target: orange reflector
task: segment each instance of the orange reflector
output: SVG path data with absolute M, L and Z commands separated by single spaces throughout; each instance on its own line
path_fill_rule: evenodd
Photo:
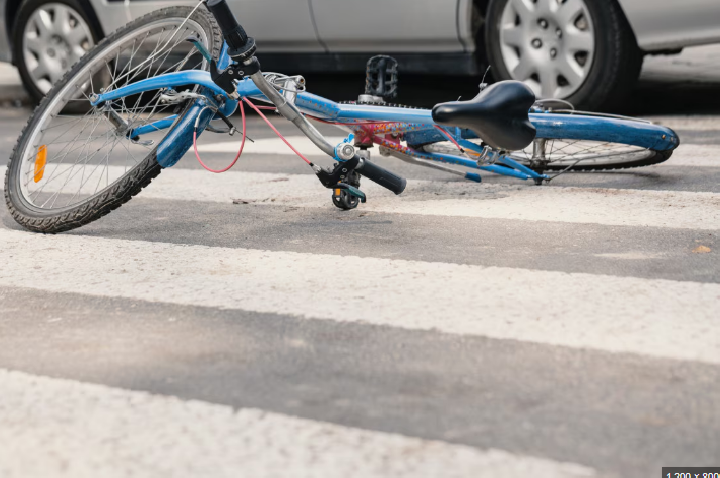
M 42 145 L 38 148 L 38 152 L 36 156 L 34 168 L 34 182 L 38 183 L 43 177 L 46 164 L 47 154 L 47 150 L 46 145 Z
M 336 189 L 335 191 L 335 195 L 338 196 L 342 195 L 341 194 L 341 190 L 340 189 Z

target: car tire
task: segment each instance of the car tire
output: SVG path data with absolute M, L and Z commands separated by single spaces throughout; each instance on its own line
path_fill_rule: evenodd
M 589 67 L 579 64 L 585 75 L 574 89 L 567 88 L 569 94 L 549 95 L 541 94 L 553 88 L 543 88 L 539 97 L 556 97 L 570 102 L 578 109 L 598 111 L 607 111 L 619 108 L 637 82 L 643 62 L 643 53 L 639 48 L 631 28 L 616 0 L 598 1 L 582 0 L 590 19 L 591 30 L 590 35 L 594 40 L 591 53 L 587 54 L 591 59 Z M 507 4 L 518 0 L 491 0 L 488 9 L 485 37 L 487 51 L 494 79 L 499 80 L 517 79 L 533 85 L 536 92 L 541 82 L 536 73 L 529 78 L 522 78 L 511 73 L 506 62 L 512 60 L 512 48 L 518 52 L 518 63 L 523 54 L 523 49 L 508 44 L 516 38 L 503 37 L 502 29 L 514 28 L 506 22 L 515 12 L 506 10 L 515 6 Z M 551 17 L 547 20 L 530 16 L 536 23 L 528 22 L 532 32 L 520 38 L 534 37 L 536 28 L 538 37 L 543 34 L 549 39 L 538 48 L 537 43 L 528 42 L 524 50 L 534 61 L 541 52 L 548 51 L 547 63 L 538 62 L 536 68 L 540 69 L 551 63 L 552 53 L 563 52 L 558 58 L 567 58 L 567 62 L 578 61 L 583 57 L 572 57 L 568 43 L 573 40 L 567 32 L 577 25 L 571 25 L 566 29 L 562 21 Z M 548 37 L 547 21 L 566 45 L 561 44 L 553 51 L 554 40 Z M 563 76 L 556 77 L 556 83 L 562 85 Z M 523 68 L 525 77 L 533 67 Z M 522 24 L 522 18 L 518 15 L 517 23 Z M 553 91 L 560 91 L 563 86 L 559 86 Z M 525 4 L 533 4 L 532 0 L 527 0 Z M 579 18 L 573 21 L 583 21 Z
M 26 0 L 22 5 L 16 16 L 12 33 L 13 43 L 13 59 L 27 92 L 35 103 L 39 102 L 56 82 L 79 60 L 81 56 L 102 38 L 101 31 L 88 7 L 80 0 Z M 51 26 L 42 35 L 38 34 L 38 42 L 31 47 L 29 42 L 33 40 L 27 33 L 29 23 L 34 22 L 35 14 L 41 11 L 45 12 L 52 21 Z M 67 14 L 69 29 L 65 29 L 58 33 L 59 11 Z M 41 43 L 43 48 L 37 48 L 37 43 Z M 44 77 L 39 78 L 43 73 L 47 73 Z M 41 67 L 40 72 L 36 68 Z

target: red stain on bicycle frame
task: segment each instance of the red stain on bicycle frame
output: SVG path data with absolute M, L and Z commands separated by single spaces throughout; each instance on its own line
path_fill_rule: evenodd
M 386 123 L 355 125 L 344 125 L 350 128 L 355 136 L 355 140 L 356 144 L 372 144 L 375 137 L 384 136 L 388 140 L 399 144 L 401 139 L 402 133 L 419 130 L 427 129 L 426 125 L 420 124 L 402 123 L 399 122 L 395 123 Z

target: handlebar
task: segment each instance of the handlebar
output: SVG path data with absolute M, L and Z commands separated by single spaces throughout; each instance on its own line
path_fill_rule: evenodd
M 295 125 L 322 150 L 331 156 L 335 155 L 335 149 L 308 121 L 297 109 L 293 103 L 288 103 L 285 98 L 265 78 L 259 68 L 257 61 L 252 55 L 255 51 L 255 42 L 253 38 L 249 37 L 230 9 L 226 0 L 207 0 L 206 5 L 219 24 L 225 40 L 229 48 L 228 54 L 235 60 L 246 65 L 256 64 L 255 71 L 249 76 L 270 101 L 277 106 L 279 112 Z M 397 194 L 401 194 L 406 186 L 406 180 L 364 158 L 357 158 L 355 169 L 364 176 L 379 185 Z M 326 187 L 331 188 L 338 183 L 334 172 L 326 171 L 313 165 L 320 180 Z M 228 89 L 234 89 L 233 83 L 229 83 Z
M 228 5 L 226 0 L 208 0 L 206 5 L 215 18 L 221 29 L 224 38 L 229 47 L 229 54 L 232 56 L 245 55 L 250 56 L 254 50 L 254 40 L 248 36 L 241 24 L 237 20 Z
M 405 189 L 407 182 L 405 178 L 400 177 L 370 161 L 366 158 L 362 158 L 356 167 L 355 170 L 367 178 L 379 185 L 391 191 L 397 195 L 401 194 Z

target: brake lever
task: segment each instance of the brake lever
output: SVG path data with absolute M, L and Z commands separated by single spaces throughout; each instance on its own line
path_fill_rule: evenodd
M 232 98 L 237 100 L 238 96 L 235 81 L 239 81 L 260 71 L 260 65 L 256 57 L 252 57 L 252 63 L 241 65 L 232 62 L 225 70 L 218 70 L 217 63 L 214 59 L 210 62 L 210 72 L 212 80 Z
M 242 66 L 233 61 L 228 67 L 223 70 L 218 70 L 217 61 L 211 55 L 199 39 L 191 35 L 185 40 L 192 43 L 210 65 L 210 71 L 212 80 L 232 98 L 237 100 L 237 95 L 235 82 L 253 74 L 260 70 L 260 65 L 256 57 L 252 57 L 252 61 Z

